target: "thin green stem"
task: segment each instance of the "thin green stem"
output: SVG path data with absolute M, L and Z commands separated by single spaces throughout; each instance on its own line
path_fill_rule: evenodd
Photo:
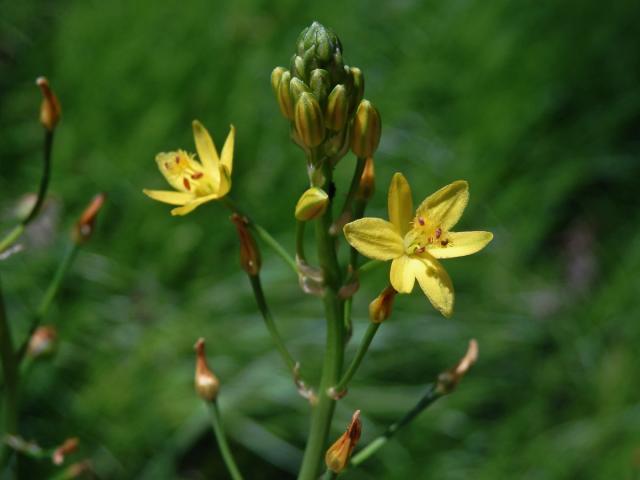
M 366 158 L 362 158 L 358 157 L 356 165 L 354 171 L 349 189 L 340 215 L 338 218 L 342 218 L 350 209 L 351 211 L 351 206 L 358 191 L 361 177 L 365 166 Z M 351 219 L 359 218 L 354 215 L 353 214 Z
M 18 399 L 19 373 L 18 364 L 14 349 L 10 323 L 8 319 L 1 284 L 0 287 L 0 359 L 2 363 L 2 367 L 4 379 L 4 412 L 3 439 L 5 435 L 15 435 L 18 431 L 18 425 L 19 403 Z M 8 456 L 8 450 L 3 441 L 0 447 L 0 466 L 5 467 Z
M 348 343 L 351 337 L 353 332 L 352 315 L 352 311 L 353 295 L 344 300 L 344 310 L 343 317 L 345 332 L 345 343 Z
M 242 480 L 242 476 L 232 454 L 224 431 L 218 406 L 216 401 L 212 402 L 207 402 L 207 404 L 213 429 L 222 458 L 233 480 Z
M 17 239 L 21 236 L 25 229 L 25 224 L 21 223 L 17 225 L 4 237 L 0 243 L 0 253 L 4 252 L 11 247 L 10 246 L 14 244 Z
M 368 327 L 361 341 L 356 354 L 344 375 L 337 384 L 333 387 L 336 394 L 343 392 L 347 388 L 349 383 L 357 371 L 368 350 L 371 343 L 381 323 L 376 323 L 370 322 Z
M 283 360 L 294 376 L 296 376 L 296 362 L 295 360 L 288 350 L 278 330 L 265 298 L 264 293 L 259 275 L 249 275 L 249 277 L 256 301 L 259 309 L 263 317 L 266 326 Z
M 357 454 L 352 457 L 350 464 L 353 467 L 357 467 L 374 454 L 401 428 L 409 423 L 430 405 L 445 394 L 437 388 L 437 384 L 434 383 L 429 385 L 421 398 L 411 410 L 406 413 L 403 417 L 388 427 L 382 435 L 371 442 L 362 450 Z
M 337 478 L 338 477 L 338 473 L 336 473 L 330 470 L 326 470 L 322 478 L 322 480 L 333 480 Z
M 377 260 L 370 260 L 359 267 L 358 270 L 359 274 L 362 274 L 367 273 L 382 265 L 384 262 Z
M 307 222 L 302 221 L 298 220 L 296 224 L 296 257 L 306 263 L 306 258 L 304 246 L 304 236 L 306 224 Z

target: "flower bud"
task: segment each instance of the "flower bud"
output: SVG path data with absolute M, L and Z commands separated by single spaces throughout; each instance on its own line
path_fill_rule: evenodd
M 381 323 L 391 315 L 393 304 L 397 291 L 389 284 L 370 304 L 369 307 L 369 317 L 371 322 L 376 323 Z
M 99 193 L 93 198 L 80 217 L 74 228 L 72 234 L 73 240 L 76 244 L 81 245 L 87 242 L 91 237 L 93 233 L 97 216 L 103 205 L 106 199 L 106 195 L 103 193 Z
M 354 110 L 359 104 L 363 98 L 364 94 L 365 85 L 364 81 L 364 77 L 361 70 L 357 67 L 350 67 L 349 74 L 351 78 L 353 87 L 351 98 L 350 107 L 350 112 Z
M 324 151 L 326 155 L 333 158 L 336 162 L 343 157 L 348 152 L 350 144 L 350 131 L 347 124 L 345 128 L 328 136 L 323 145 Z
M 302 93 L 306 92 L 310 92 L 309 88 L 303 81 L 298 78 L 292 78 L 290 82 L 290 90 L 292 101 L 296 103 L 300 97 Z
M 466 353 L 454 367 L 441 373 L 438 377 L 437 386 L 437 391 L 442 395 L 450 393 L 455 389 L 460 381 L 471 367 L 477 360 L 479 351 L 477 342 L 475 339 L 471 339 Z
M 48 80 L 44 77 L 39 77 L 36 81 L 37 86 L 41 89 L 44 98 L 42 101 L 40 111 L 40 122 L 48 131 L 53 131 L 59 121 L 61 114 L 61 109 L 60 104 L 56 96 L 51 89 Z
M 322 106 L 326 102 L 329 89 L 330 83 L 329 75 L 327 71 L 323 69 L 315 69 L 311 72 L 309 84 L 311 91 L 321 104 Z
M 320 68 L 327 70 L 334 85 L 343 81 L 345 75 L 342 57 L 342 46 L 339 39 L 331 29 L 325 27 L 317 22 L 313 22 L 312 25 L 304 29 L 298 38 L 297 45 L 297 55 L 302 56 L 304 60 L 304 73 L 305 75 L 313 69 Z M 306 78 L 303 74 L 300 78 Z
M 259 273 L 261 266 L 261 259 L 260 252 L 254 239 L 248 227 L 248 219 L 235 213 L 230 218 L 236 227 L 240 243 L 240 261 L 242 269 L 249 275 L 254 276 Z
M 339 131 L 343 129 L 348 119 L 348 111 L 349 103 L 345 86 L 341 84 L 335 86 L 329 95 L 327 101 L 327 105 L 325 111 L 325 126 L 330 130 L 335 131 Z
M 286 119 L 293 120 L 293 102 L 291 97 L 290 90 L 291 73 L 287 70 L 287 71 L 282 72 L 278 86 L 277 98 L 278 102 L 281 112 Z
M 44 357 L 54 354 L 57 347 L 57 337 L 58 337 L 56 328 L 52 326 L 39 326 L 30 337 L 27 349 L 27 355 L 33 358 Z
M 271 85 L 274 92 L 274 94 L 278 95 L 278 89 L 280 81 L 282 77 L 282 74 L 287 70 L 283 67 L 277 66 L 279 67 L 274 68 L 271 75 Z
M 341 473 L 346 467 L 350 459 L 352 452 L 360 438 L 361 432 L 360 410 L 357 410 L 353 415 L 351 422 L 346 431 L 327 451 L 325 457 L 325 462 L 328 469 L 335 473 Z
M 291 66 L 292 78 L 306 79 L 305 61 L 302 56 L 297 55 L 293 55 L 291 62 Z
M 294 118 L 296 128 L 304 145 L 311 148 L 318 146 L 323 141 L 325 133 L 324 122 L 322 112 L 319 104 L 316 98 L 310 93 L 304 91 L 299 98 L 295 106 L 295 113 Z
M 298 221 L 309 221 L 323 215 L 329 203 L 329 196 L 323 189 L 316 187 L 311 187 L 302 194 L 297 203 L 295 210 L 295 216 Z
M 373 156 L 379 144 L 381 133 L 381 121 L 379 113 L 372 103 L 367 100 L 362 100 L 359 105 L 354 118 L 351 141 L 351 148 L 355 155 L 361 158 L 365 158 Z
M 66 456 L 70 455 L 76 451 L 78 446 L 79 442 L 78 438 L 73 437 L 65 440 L 61 445 L 56 448 L 52 454 L 52 462 L 58 466 L 63 464 Z
M 365 165 L 361 176 L 357 193 L 357 198 L 361 200 L 368 201 L 372 196 L 375 190 L 375 171 L 374 162 L 372 157 L 368 157 L 365 162 Z
M 219 381 L 207 365 L 205 353 L 205 342 L 203 338 L 199 338 L 195 345 L 196 357 L 195 382 L 195 389 L 197 394 L 205 401 L 212 402 L 216 400 L 219 389 Z

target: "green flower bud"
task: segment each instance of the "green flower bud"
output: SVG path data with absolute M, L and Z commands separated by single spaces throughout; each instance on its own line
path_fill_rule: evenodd
M 317 22 L 313 22 L 311 26 L 304 29 L 298 38 L 297 45 L 297 55 L 303 57 L 304 61 L 304 67 L 302 78 L 306 80 L 305 74 L 316 68 L 321 68 L 328 71 L 333 85 L 342 82 L 344 77 L 344 65 L 342 59 L 342 46 L 339 39 L 332 30 L 325 27 Z
M 367 100 L 360 101 L 360 103 L 354 117 L 351 140 L 351 148 L 355 155 L 361 158 L 365 158 L 373 156 L 378 146 L 381 135 L 381 121 L 379 113 L 372 103 Z
M 282 75 L 286 70 L 285 68 L 281 67 L 277 67 L 272 71 L 271 78 L 271 85 L 273 90 L 277 97 L 278 92 L 278 88 Z
M 347 96 L 347 91 L 344 85 L 338 84 L 330 93 L 327 101 L 327 105 L 325 109 L 325 126 L 330 130 L 335 131 L 339 131 L 343 129 L 348 119 L 348 112 L 349 102 Z
M 294 120 L 296 128 L 303 143 L 310 148 L 318 146 L 324 140 L 325 130 L 323 116 L 320 106 L 316 98 L 310 92 L 303 92 L 300 96 L 295 106 Z
M 291 63 L 291 69 L 293 76 L 301 79 L 305 79 L 306 73 L 305 62 L 301 56 L 293 55 Z
M 293 101 L 291 97 L 290 91 L 290 87 L 291 75 L 289 71 L 284 71 L 281 75 L 280 81 L 278 87 L 277 98 L 278 102 L 281 112 L 285 118 L 289 119 L 293 119 Z
M 344 129 L 330 135 L 325 141 L 323 145 L 325 155 L 333 158 L 335 162 L 344 157 L 348 151 L 350 146 L 349 125 L 347 124 Z
M 329 196 L 325 191 L 317 187 L 312 187 L 305 191 L 299 199 L 295 209 L 295 216 L 298 221 L 308 221 L 323 215 L 329 203 Z
M 295 105 L 298 100 L 301 94 L 305 92 L 310 92 L 309 88 L 303 81 L 298 78 L 292 78 L 290 82 L 290 91 L 292 99 Z
M 326 70 L 322 69 L 315 69 L 311 72 L 309 85 L 313 94 L 317 98 L 321 105 L 324 105 L 327 99 L 327 95 L 329 91 L 330 83 L 329 74 Z
M 364 81 L 364 77 L 361 70 L 356 67 L 350 67 L 349 75 L 353 83 L 353 90 L 351 94 L 350 112 L 354 110 L 358 106 L 362 99 L 364 94 L 365 85 Z

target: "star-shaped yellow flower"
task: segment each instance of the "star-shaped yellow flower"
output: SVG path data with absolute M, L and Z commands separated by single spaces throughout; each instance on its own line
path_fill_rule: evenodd
M 493 238 L 492 233 L 483 231 L 457 232 L 450 231 L 460 218 L 468 202 L 468 182 L 460 180 L 447 185 L 425 199 L 414 214 L 411 190 L 407 181 L 401 173 L 396 173 L 392 178 L 388 195 L 389 222 L 378 218 L 363 218 L 345 225 L 344 232 L 348 242 L 364 256 L 379 260 L 391 260 L 390 279 L 392 286 L 400 293 L 411 293 L 416 279 L 421 288 L 434 307 L 447 317 L 452 315 L 454 301 L 454 293 L 451 279 L 437 259 L 463 256 L 475 253 L 485 247 Z
M 196 147 L 200 161 L 196 160 L 194 156 L 182 150 L 159 153 L 156 157 L 157 164 L 162 174 L 168 182 L 176 191 L 163 191 L 143 189 L 144 193 L 151 198 L 168 204 L 181 206 L 170 211 L 172 215 L 186 215 L 203 203 L 224 197 L 230 191 L 235 134 L 235 127 L 231 126 L 220 156 L 217 151 L 212 139 L 205 127 L 195 119 L 192 124 Z

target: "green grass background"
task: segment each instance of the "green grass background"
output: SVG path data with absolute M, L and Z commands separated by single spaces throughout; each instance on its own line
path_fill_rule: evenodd
M 454 394 L 434 405 L 359 470 L 344 476 L 355 479 L 638 478 L 640 466 L 640 280 L 640 218 L 637 195 L 640 184 L 640 51 L 637 40 L 640 3 L 629 1 L 484 1 L 310 2 L 243 0 L 234 2 L 180 1 L 40 1 L 0 2 L 0 210 L 3 232 L 12 227 L 15 204 L 25 192 L 36 190 L 41 164 L 41 129 L 37 120 L 40 97 L 33 80 L 47 74 L 61 101 L 64 115 L 56 135 L 49 221 L 30 230 L 25 251 L 0 263 L 3 285 L 16 336 L 24 334 L 28 314 L 41 296 L 64 249 L 73 220 L 96 190 L 110 195 L 94 240 L 81 252 L 46 322 L 58 326 L 62 340 L 55 360 L 34 365 L 23 389 L 22 433 L 48 446 L 72 435 L 82 438 L 78 458 L 89 457 L 101 479 L 226 478 L 203 408 L 192 391 L 193 343 L 200 336 L 207 338 L 211 363 L 222 382 L 221 405 L 234 450 L 249 479 L 294 477 L 308 425 L 308 407 L 296 394 L 254 307 L 249 285 L 238 267 L 235 232 L 222 205 L 209 204 L 185 218 L 171 218 L 168 207 L 144 198 L 141 189 L 165 187 L 152 159 L 157 152 L 181 147 L 193 151 L 190 120 L 200 118 L 221 145 L 232 121 L 238 129 L 232 196 L 289 248 L 293 247 L 293 207 L 306 182 L 304 160 L 291 142 L 268 83 L 273 66 L 288 64 L 298 32 L 315 18 L 334 29 L 342 39 L 346 62 L 363 68 L 367 95 L 381 110 L 384 135 L 376 158 L 377 192 L 367 211 L 384 216 L 388 180 L 398 170 L 410 178 L 416 201 L 454 179 L 465 178 L 471 183 L 471 201 L 459 228 L 492 230 L 496 238 L 482 254 L 445 262 L 456 286 L 456 311 L 451 321 L 439 317 L 418 291 L 397 300 L 393 318 L 382 327 L 332 426 L 332 437 L 340 434 L 354 408 L 363 410 L 363 445 L 411 406 L 429 380 L 456 361 L 472 336 L 480 342 L 480 361 Z M 324 336 L 320 303 L 300 292 L 295 278 L 271 251 L 263 251 L 266 292 L 280 326 L 307 377 L 317 380 Z M 355 332 L 348 356 L 367 325 L 366 305 L 384 285 L 386 268 L 366 278 L 354 305 Z M 355 161 L 348 155 L 338 167 L 338 196 L 343 195 Z M 50 466 L 31 464 L 32 478 L 47 478 Z

